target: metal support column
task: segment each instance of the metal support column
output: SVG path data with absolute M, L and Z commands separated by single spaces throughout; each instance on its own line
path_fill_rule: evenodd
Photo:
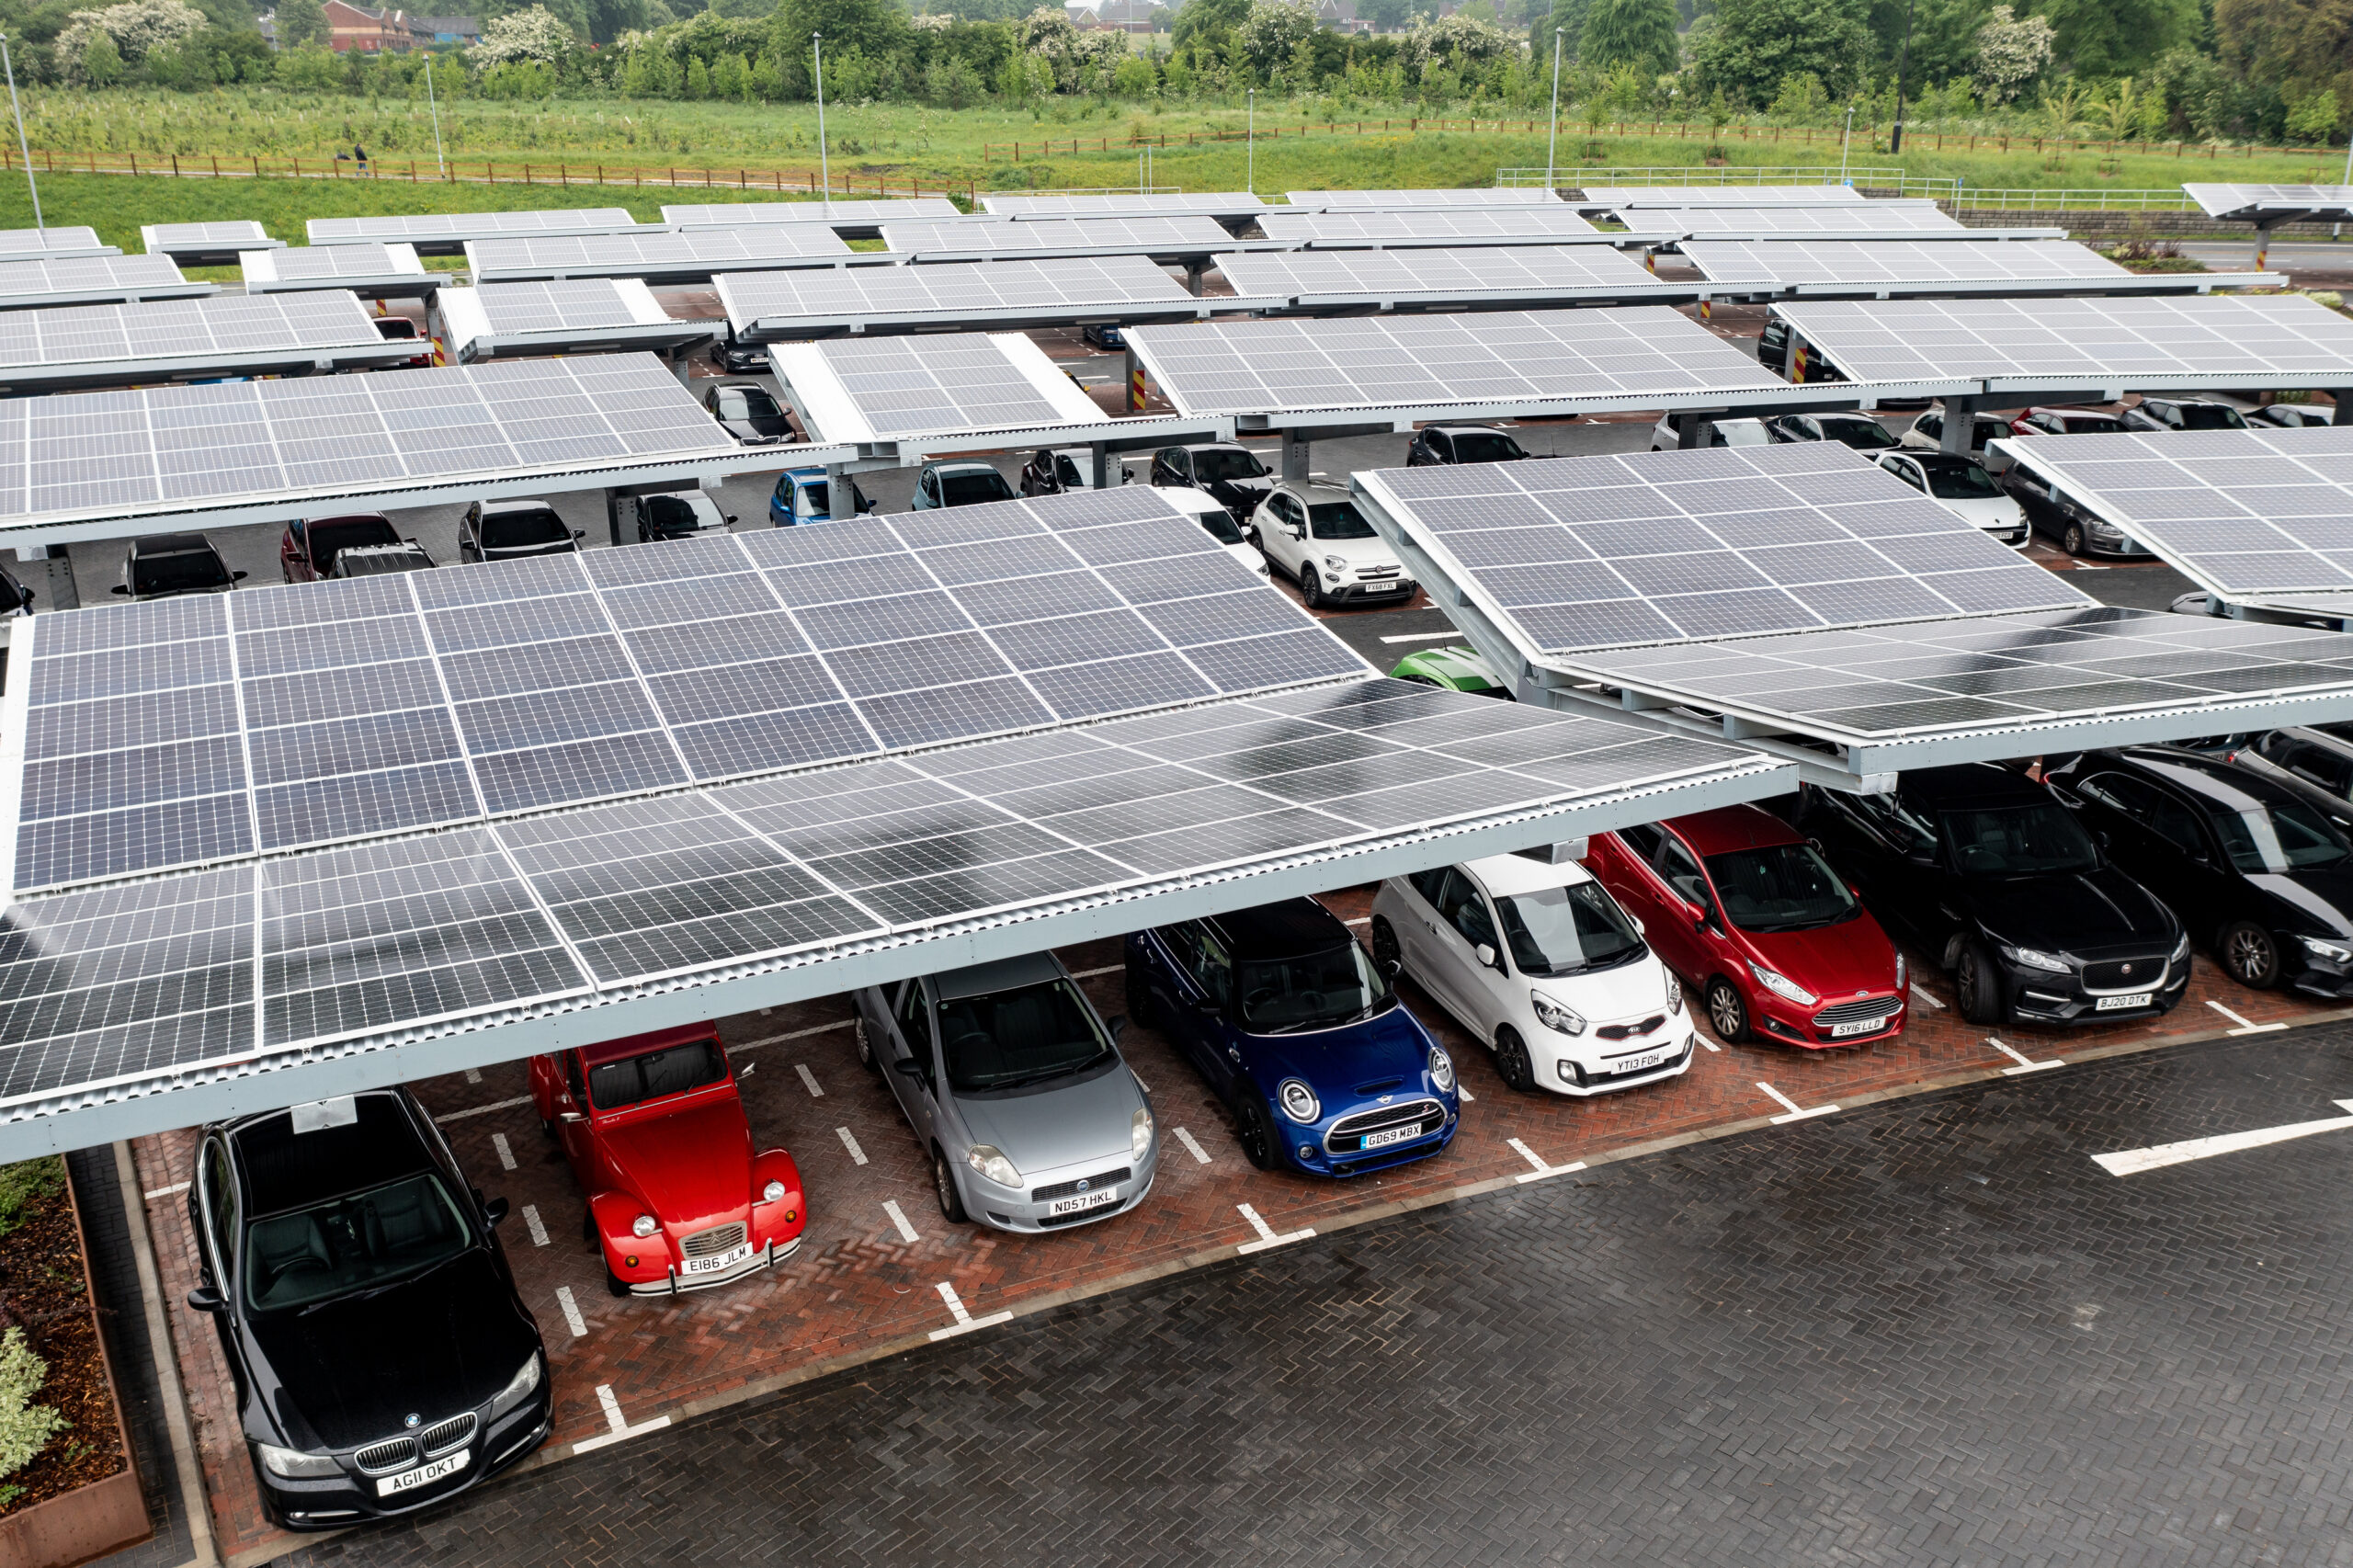
M 856 517 L 853 486 L 846 466 L 838 464 L 826 465 L 828 517 L 835 520 L 850 519 Z
M 2272 231 L 2269 225 L 2259 224 L 2256 227 L 2252 260 L 2253 270 L 2264 271 Z
M 1197 259 L 1187 263 L 1187 286 L 1189 293 L 1196 297 L 1201 296 L 1203 290 L 1203 279 L 1206 269 L 1206 264 Z
M 1943 401 L 1939 449 L 1946 453 L 1967 455 L 1971 448 L 1978 400 L 1966 398 L 1949 398 Z
M 37 614 L 80 608 L 81 601 L 66 546 L 23 546 L 16 551 L 20 562 L 34 563 L 34 569 L 17 574 L 37 595 L 35 608 Z
M 634 496 L 623 494 L 617 491 L 608 489 L 604 492 L 608 522 L 609 544 L 618 549 L 627 541 L 633 541 L 638 503 Z
M 2338 425 L 2353 425 L 2353 388 L 2331 389 L 2331 395 L 2335 401 L 2335 410 L 2332 423 Z
M 679 348 L 665 356 L 669 360 L 674 374 L 683 388 L 689 385 L 689 363 L 691 356 L 691 348 Z
M 1124 473 L 1110 453 L 1107 443 L 1097 442 L 1090 445 L 1090 466 L 1089 483 L 1099 491 L 1124 481 Z M 1115 472 L 1120 472 L 1118 480 L 1112 477 Z
M 1146 405 L 1145 374 L 1132 347 L 1124 348 L 1122 402 L 1130 412 L 1141 412 Z
M 1795 382 L 1801 380 L 1802 348 L 1800 337 L 1792 326 L 1786 335 L 1781 369 L 1784 380 Z
M 1311 481 L 1311 446 L 1308 437 L 1286 430 L 1282 435 L 1279 472 L 1280 478 L 1286 482 L 1307 483 Z
M 1709 415 L 1696 412 L 1679 412 L 1671 416 L 1677 436 L 1677 449 L 1691 449 L 1704 448 L 1711 444 L 1713 434 L 1713 420 Z

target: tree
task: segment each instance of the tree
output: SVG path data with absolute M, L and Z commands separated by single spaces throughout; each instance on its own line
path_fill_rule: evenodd
M 2040 17 L 2015 19 L 2012 6 L 1997 5 L 1979 31 L 1975 76 L 1983 100 L 1991 105 L 2010 103 L 2040 74 L 2051 60 L 2054 29 Z
M 313 43 L 324 43 L 330 34 L 321 0 L 280 0 L 276 11 L 275 29 L 277 45 L 281 51 L 291 50 Z
M 1291 65 L 1299 43 L 1311 42 L 1319 28 L 1313 6 L 1304 0 L 1255 0 L 1248 17 L 1235 32 L 1234 39 L 1260 83 L 1272 83 Z
M 781 0 L 773 16 L 772 46 L 780 61 L 801 60 L 804 76 L 812 56 L 812 34 L 822 34 L 826 55 L 854 48 L 871 59 L 883 60 L 901 50 L 912 31 L 907 12 L 888 0 Z
M 2324 87 L 2306 96 L 2290 100 L 2286 128 L 2290 135 L 2302 140 L 2324 142 L 2334 136 L 2342 122 L 2343 117 L 2336 93 L 2332 89 Z
M 40 1392 L 49 1373 L 46 1362 L 28 1346 L 22 1328 L 11 1325 L 0 1336 L 0 1477 L 17 1471 L 38 1455 L 54 1434 L 69 1426 L 64 1417 L 52 1407 L 30 1403 L 32 1396 Z M 0 1496 L 8 1490 L 0 1486 Z
M 482 40 L 464 51 L 469 62 L 484 71 L 507 63 L 534 62 L 554 67 L 568 58 L 578 46 L 578 39 L 571 28 L 542 5 L 513 13 L 486 23 Z
M 1554 52 L 1556 30 L 1563 35 L 1559 40 L 1564 61 L 1573 62 L 1581 59 L 1580 50 L 1583 31 L 1593 0 L 1554 0 L 1532 38 L 1532 50 L 1549 63 Z
M 1624 62 L 1652 76 L 1674 72 L 1679 62 L 1678 16 L 1673 0 L 1594 0 L 1585 22 L 1579 51 L 1580 61 L 1606 69 Z
M 120 79 L 124 67 L 121 56 L 110 35 L 101 28 L 94 28 L 88 33 L 78 59 L 68 57 L 78 69 L 79 78 L 94 87 L 109 87 Z M 69 80 L 75 73 L 69 66 Z
M 2200 28 L 2201 14 L 2199 0 L 2036 0 L 2034 15 L 2052 28 L 2052 59 L 2079 76 L 2109 78 L 2145 69 L 2171 46 L 2190 41 Z
M 1715 15 L 1715 26 L 1694 37 L 1691 54 L 1701 88 L 1722 86 L 1735 101 L 1756 105 L 1771 101 L 1788 76 L 1811 73 L 1833 97 L 1843 98 L 1859 85 L 1870 53 L 1870 36 L 1862 21 L 1861 0 L 1723 0 Z
M 55 53 L 70 82 L 103 85 L 94 74 L 89 54 L 97 36 L 103 34 L 108 41 L 98 52 L 97 70 L 112 69 L 115 78 L 142 62 L 155 48 L 178 44 L 204 31 L 209 24 L 203 13 L 179 0 L 131 0 L 100 9 L 73 12 L 54 41 Z
M 1185 0 L 1172 25 L 1172 40 L 1180 47 L 1199 37 L 1214 39 L 1237 29 L 1247 21 L 1253 7 L 1253 0 Z

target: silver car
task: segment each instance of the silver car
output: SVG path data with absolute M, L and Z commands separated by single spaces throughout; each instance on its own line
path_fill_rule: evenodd
M 887 1082 L 931 1160 L 935 1192 L 943 1216 L 952 1223 L 975 1221 L 1018 1233 L 1052 1230 L 1107 1218 L 1139 1204 L 1157 1171 L 1158 1140 L 1150 1102 L 1116 1047 L 1119 1023 L 1107 1027 L 1057 959 L 1040 953 L 858 992 L 857 1043 L 861 1062 Z

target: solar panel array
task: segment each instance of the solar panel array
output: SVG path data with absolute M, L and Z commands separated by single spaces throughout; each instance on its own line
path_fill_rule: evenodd
M 0 315 L 0 379 L 14 369 L 103 362 L 195 360 L 273 351 L 382 346 L 365 307 L 349 293 L 326 292 L 278 298 L 225 297 L 19 311 Z
M 2182 190 L 2210 216 L 2259 218 L 2267 214 L 2285 215 L 2310 212 L 2353 211 L 2353 186 L 2209 183 L 2184 183 Z
M 369 243 L 287 248 L 257 254 L 267 282 L 315 281 L 324 283 L 350 279 L 370 279 L 416 273 L 423 269 L 413 248 L 405 244 Z
M 1188 253 L 1204 254 L 1233 246 L 1233 238 L 1216 220 L 1200 216 L 1106 217 L 1061 220 L 967 220 L 956 222 L 893 223 L 883 226 L 882 235 L 887 252 L 918 256 L 933 253 L 983 256 L 1017 256 L 1026 253 L 1083 254 L 1090 251 L 1145 255 Z
M 2182 287 L 2181 278 L 2158 276 L 2144 279 L 2086 246 L 2070 241 L 1901 240 L 1839 241 L 1817 239 L 1685 241 L 1679 249 L 1714 284 L 1768 290 L 1816 286 L 1863 289 L 1981 285 L 2077 287 L 2146 284 L 2161 287 Z
M 830 227 L 813 223 L 672 233 L 480 240 L 468 242 L 469 270 L 477 283 L 539 278 L 584 277 L 685 278 L 809 261 L 836 264 L 855 254 Z
M 642 228 L 625 209 L 612 207 L 583 210 L 516 210 L 495 212 L 386 214 L 356 217 L 311 219 L 305 223 L 310 243 L 314 245 L 374 241 L 460 240 L 489 236 L 637 231 Z
M 1573 204 L 1583 209 L 1644 209 L 1759 208 L 1794 205 L 1856 204 L 1865 199 L 1854 187 L 1843 185 L 1799 185 L 1795 186 L 1677 186 L 1585 187 L 1582 199 Z
M 65 226 L 39 229 L 0 229 L 0 259 L 35 258 L 62 256 L 118 254 L 118 247 L 102 244 L 93 228 L 85 226 Z
M 0 261 L 0 304 L 11 298 L 36 299 L 63 295 L 130 295 L 153 290 L 213 291 L 215 285 L 189 283 L 168 256 L 138 255 L 10 261 Z
M 641 325 L 639 312 L 612 279 L 497 283 L 480 286 L 471 291 L 492 334 L 501 336 L 554 333 L 571 333 Z
M 1307 211 L 1414 211 L 1522 208 L 1552 209 L 1561 205 L 1559 195 L 1549 187 L 1430 187 L 1370 190 L 1295 190 L 1285 193 L 1289 204 Z
M 1221 323 L 1133 329 L 1127 335 L 1176 408 L 1188 415 L 1382 407 L 1415 407 L 1716 391 L 1763 396 L 1789 391 L 1787 385 L 1746 354 L 1670 308 L 1654 306 L 1605 312 L 1574 310 L 1301 322 Z
M 1774 311 L 1847 376 L 1859 380 L 1901 381 L 1972 379 L 2084 388 L 2226 386 L 2353 387 L 2353 322 L 2305 297 L 2281 295 L 2149 299 L 1824 302 L 1775 306 Z
M 1840 237 L 1883 233 L 1966 236 L 1972 231 L 1930 201 L 1894 200 L 1875 202 L 1780 207 L 1695 209 L 1665 214 L 1636 209 L 1646 224 L 1665 223 L 1684 232 L 1688 237 L 1736 239 L 1760 235 Z
M 1451 562 L 1449 579 L 1476 586 L 1523 645 L 1550 652 L 1856 626 L 2090 603 L 2076 590 L 1836 442 L 1823 442 L 1387 471 L 1359 475 L 1358 482 L 1403 528 Z
M 734 447 L 671 374 L 648 355 L 383 372 L 358 377 L 290 379 L 0 400 L 0 517 L 35 521 L 169 503 L 221 503 L 235 498 L 267 499 L 315 487 L 352 487 L 665 454 L 731 452 Z M 58 619 L 77 626 L 108 609 Z
M 1060 218 L 1094 215 L 1144 215 L 1200 214 L 1234 217 L 1254 216 L 1267 208 L 1267 202 L 1249 192 L 1098 192 L 1068 194 L 1022 194 L 990 193 L 980 196 L 981 204 L 991 216 L 1017 218 Z
M 1200 302 L 1164 271 L 1141 256 L 852 269 L 828 273 L 793 272 L 732 274 L 719 278 L 715 287 L 737 334 L 790 332 L 798 322 L 819 325 L 893 318 L 983 321 L 1012 315 L 1055 315 L 1156 307 L 1159 314 L 1196 312 Z
M 812 199 L 783 202 L 663 206 L 663 222 L 682 229 L 776 223 L 816 223 L 840 226 L 877 224 L 891 222 L 950 221 L 963 216 L 953 202 L 943 198 L 922 199 Z
M 1476 304 L 1481 296 L 1526 301 L 1530 297 L 1620 299 L 1691 293 L 1690 285 L 1658 279 L 1640 263 L 1605 244 L 1388 250 L 1313 250 L 1245 253 L 1218 256 L 1218 267 L 1240 295 L 1274 298 L 1306 307 L 1321 302 L 1346 303 L 1368 300 L 1459 299 Z
M 1072 413 L 1050 399 L 1029 372 L 1041 364 L 1048 374 L 1058 374 L 1028 340 L 978 333 L 920 339 L 835 340 L 805 346 L 847 393 L 855 413 L 877 438 L 998 429 L 1018 430 L 1071 424 Z M 806 418 L 816 404 L 796 379 L 793 391 Z M 1010 355 L 1024 351 L 1032 363 L 1027 369 Z M 822 409 L 814 419 L 819 432 L 826 429 Z
M 1556 202 L 1550 206 L 1459 210 L 1294 212 L 1274 208 L 1258 218 L 1259 226 L 1268 238 L 1301 245 L 1331 247 L 1414 245 L 1490 243 L 1529 244 L 1605 241 L 1609 238 L 1577 213 Z
M 176 252 L 224 252 L 282 247 L 286 243 L 270 237 L 257 221 L 227 221 L 220 222 L 142 225 L 142 233 L 148 254 L 171 254 Z

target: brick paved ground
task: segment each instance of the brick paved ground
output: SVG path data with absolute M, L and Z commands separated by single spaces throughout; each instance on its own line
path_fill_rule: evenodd
M 1400 1217 L 1015 1323 L 502 1483 L 431 1517 L 313 1546 L 290 1562 L 358 1566 L 783 1561 L 812 1563 L 1399 1562 L 2053 1564 L 2341 1563 L 2353 1559 L 2353 1233 L 2346 1206 L 2353 1139 L 2341 1131 L 2119 1179 L 2090 1162 L 2092 1153 L 2328 1116 L 2353 1092 L 2353 1028 L 2339 1027 L 2212 1043 L 1991 1083 L 1679 1149 Z

